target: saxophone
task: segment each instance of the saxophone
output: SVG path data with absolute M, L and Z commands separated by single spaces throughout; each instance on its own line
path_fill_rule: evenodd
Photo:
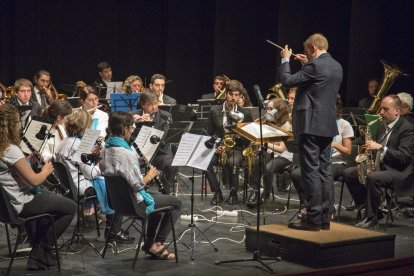
M 368 175 L 373 171 L 375 171 L 375 157 L 373 154 L 372 150 L 367 150 L 365 144 L 359 148 L 358 154 L 355 159 L 357 164 L 358 178 L 360 183 L 364 185 L 366 184 L 366 179 Z M 372 140 L 372 135 L 370 130 L 370 126 L 371 126 L 377 122 L 383 120 L 383 117 L 379 117 L 379 118 L 370 122 L 365 126 L 359 128 L 360 132 L 364 135 L 365 139 L 365 143 Z
M 225 134 L 222 141 L 222 145 L 224 148 L 222 152 L 219 157 L 219 163 L 224 166 L 226 164 L 227 160 L 228 153 L 234 148 L 236 143 L 234 137 L 234 135 L 230 134 Z
M 254 144 L 250 146 L 243 150 L 242 154 L 245 159 L 247 171 L 249 177 L 252 176 L 253 170 L 253 165 L 256 158 L 257 152 L 257 148 Z

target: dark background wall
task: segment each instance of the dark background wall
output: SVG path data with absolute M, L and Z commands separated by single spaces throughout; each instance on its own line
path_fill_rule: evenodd
M 99 1 L 74 0 L 70 1 L 45 0 L 21 1 L 1 0 L 0 24 L 0 82 L 10 86 L 19 77 L 31 78 L 37 70 L 43 68 L 51 71 L 55 85 L 80 81 L 92 82 L 97 76 L 96 64 L 103 60 L 110 61 L 114 74 L 114 80 L 121 81 L 131 74 L 138 74 L 148 81 L 153 73 L 164 73 L 169 81 L 166 92 L 183 104 L 193 102 L 202 94 L 210 92 L 213 75 L 223 74 L 242 81 L 251 93 L 253 84 L 260 84 L 263 91 L 277 81 L 277 67 L 280 62 L 279 50 L 264 41 L 269 39 L 282 45 L 287 44 L 296 52 L 303 52 L 302 42 L 313 32 L 323 32 L 330 42 L 329 51 L 344 67 L 344 78 L 340 93 L 349 106 L 367 94 L 367 80 L 371 77 L 382 78 L 383 68 L 379 59 L 385 59 L 412 75 L 414 40 L 413 21 L 414 1 L 338 0 L 334 1 L 278 0 L 249 1 L 245 0 L 175 0 L 141 1 L 137 0 Z M 414 79 L 406 77 L 397 79 L 389 92 L 413 91 Z M 299 63 L 292 61 L 293 68 L 298 69 Z

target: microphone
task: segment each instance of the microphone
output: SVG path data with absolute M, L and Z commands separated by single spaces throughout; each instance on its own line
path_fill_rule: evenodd
M 256 97 L 260 103 L 263 103 L 264 101 L 264 99 L 260 89 L 259 85 L 255 84 L 253 87 L 254 92 L 256 96 Z
M 212 149 L 215 144 L 216 140 L 217 140 L 217 136 L 215 135 L 213 135 L 209 140 L 205 141 L 205 144 L 206 148 L 211 149 Z
M 36 138 L 40 140 L 44 140 L 46 137 L 47 126 L 46 125 L 42 125 L 39 131 L 35 136 Z
M 150 137 L 150 141 L 152 144 L 156 144 L 160 142 L 161 139 L 159 139 L 161 138 L 155 135 L 154 135 Z

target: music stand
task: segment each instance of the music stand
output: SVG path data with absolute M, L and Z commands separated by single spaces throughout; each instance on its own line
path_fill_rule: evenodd
M 198 99 L 197 102 L 199 106 L 199 110 L 198 114 L 197 119 L 208 119 L 209 114 L 211 107 L 211 106 L 218 105 L 218 100 L 214 99 Z
M 123 94 L 125 93 L 112 93 L 111 95 L 110 93 L 111 112 L 120 111 L 124 111 L 128 112 L 130 111 L 137 110 L 138 108 L 139 99 L 141 94 L 139 93 Z
M 190 219 L 190 223 L 185 230 L 181 232 L 178 236 L 182 235 L 189 230 L 190 232 L 190 248 L 184 244 L 187 248 L 191 250 L 191 259 L 194 260 L 195 258 L 194 254 L 195 236 L 195 229 L 199 231 L 202 236 L 211 244 L 217 253 L 218 250 L 214 245 L 200 229 L 195 225 L 194 220 L 194 179 L 195 169 L 207 170 L 207 168 L 211 160 L 214 155 L 214 149 L 210 149 L 205 146 L 205 142 L 209 140 L 212 137 L 205 136 L 186 133 L 182 137 L 179 147 L 173 161 L 172 166 L 186 166 L 192 168 L 191 187 L 191 198 Z
M 250 123 L 239 123 L 234 130 L 237 133 L 242 136 L 246 139 L 256 144 L 260 142 L 259 163 L 259 179 L 262 179 L 263 175 L 264 163 L 263 157 L 265 150 L 264 143 L 280 141 L 286 140 L 292 137 L 291 133 L 284 131 L 269 123 L 263 124 L 261 119 L 258 123 L 254 122 Z M 261 255 L 259 243 L 260 223 L 260 189 L 258 189 L 257 211 L 256 240 L 256 249 L 253 253 L 253 257 L 246 259 L 239 259 L 222 261 L 218 260 L 214 263 L 217 265 L 224 263 L 231 263 L 253 261 L 259 262 L 261 264 L 270 272 L 273 272 L 272 268 L 263 262 L 265 260 L 279 260 L 279 258 L 263 258 Z M 259 100 L 258 114 L 259 112 L 259 118 L 261 118 L 261 110 L 263 107 L 263 103 Z M 283 136 L 273 136 L 277 133 L 283 133 Z M 264 125 L 267 128 L 263 128 Z

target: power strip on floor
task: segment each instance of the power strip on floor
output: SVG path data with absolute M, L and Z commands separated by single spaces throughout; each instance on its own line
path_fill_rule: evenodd
M 187 221 L 191 221 L 191 215 L 181 215 L 180 219 L 183 220 Z M 197 215 L 195 215 L 193 217 L 193 221 L 195 222 L 199 220 L 197 219 L 199 219 Z
M 217 211 L 217 215 L 220 216 L 227 216 L 236 217 L 238 216 L 238 212 L 236 211 L 219 210 L 218 210 Z

